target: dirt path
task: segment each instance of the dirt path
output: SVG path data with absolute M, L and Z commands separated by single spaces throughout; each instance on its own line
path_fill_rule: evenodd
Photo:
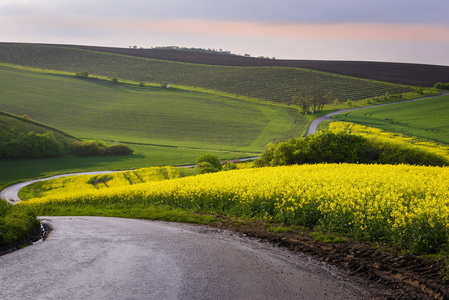
M 381 104 L 362 107 L 360 107 L 333 112 L 322 116 L 312 121 L 308 128 L 306 135 L 307 136 L 316 132 L 319 124 L 324 121 L 331 120 L 333 120 L 332 116 L 339 114 L 357 110 L 370 108 L 389 105 L 399 104 L 407 102 L 426 99 L 448 95 L 449 95 L 449 92 L 444 92 L 440 95 L 419 98 L 408 100 L 394 102 Z

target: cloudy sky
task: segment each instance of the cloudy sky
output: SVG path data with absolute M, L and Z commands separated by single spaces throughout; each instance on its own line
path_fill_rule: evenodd
M 220 48 L 238 54 L 293 59 L 356 60 L 404 62 L 449 65 L 449 0 L 220 0 L 45 0 L 0 0 L 0 41 L 75 44 L 125 47 L 136 46 L 145 48 L 174 45 L 183 47 Z

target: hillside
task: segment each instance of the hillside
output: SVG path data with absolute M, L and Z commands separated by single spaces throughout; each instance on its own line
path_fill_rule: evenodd
M 12 131 L 16 133 L 28 133 L 32 132 L 41 134 L 48 132 L 52 132 L 56 138 L 58 140 L 64 144 L 68 144 L 77 140 L 76 138 L 62 131 L 44 124 L 42 124 L 27 118 L 21 117 L 1 111 L 0 112 L 0 133 L 3 131 Z
M 122 78 L 137 81 L 164 83 L 197 87 L 281 103 L 290 104 L 293 96 L 299 93 L 313 94 L 317 88 L 324 88 L 330 95 L 332 99 L 339 99 L 339 101 L 354 100 L 383 95 L 387 93 L 396 94 L 412 91 L 410 87 L 366 80 L 297 68 L 285 67 L 262 67 L 222 66 L 184 63 L 122 55 L 64 47 L 29 44 L 18 44 L 0 43 L 0 62 L 39 68 L 72 72 L 87 71 L 91 74 Z M 229 55 L 220 55 L 226 57 Z
M 213 53 L 205 53 L 181 50 L 149 49 L 138 49 L 69 45 L 58 45 L 58 46 L 120 54 L 155 59 L 202 64 L 229 66 L 251 66 L 290 67 L 301 68 L 332 73 L 342 75 L 400 84 L 416 86 L 431 87 L 438 82 L 449 82 L 449 66 L 418 64 L 399 63 L 356 61 L 330 61 L 308 60 L 290 60 L 255 58 L 235 55 L 229 55 Z
M 283 140 L 295 136 L 300 136 L 306 128 L 307 121 L 298 114 L 296 109 L 238 100 L 234 98 L 176 89 L 163 89 L 159 87 L 141 87 L 129 84 L 114 84 L 108 80 L 84 80 L 69 76 L 45 74 L 0 66 L 0 89 L 2 93 L 0 100 L 0 106 L 5 111 L 19 115 L 27 115 L 36 120 L 61 129 L 78 138 L 158 145 L 223 150 L 244 150 L 259 151 L 270 141 L 277 139 Z

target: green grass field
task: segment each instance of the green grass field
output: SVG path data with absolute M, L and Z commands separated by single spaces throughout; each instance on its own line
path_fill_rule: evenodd
M 164 147 L 140 145 L 129 145 L 136 152 L 130 156 L 79 157 L 70 157 L 39 159 L 0 160 L 0 190 L 11 183 L 42 177 L 47 177 L 52 175 L 72 173 L 88 171 L 106 171 L 125 170 L 156 166 L 166 166 L 170 165 L 177 166 L 195 163 L 196 158 L 206 153 L 216 154 L 222 160 L 230 160 L 238 158 L 255 156 L 261 154 L 258 152 L 245 152 L 217 151 L 201 149 L 193 149 L 169 147 Z
M 388 106 L 383 106 L 359 110 L 337 115 L 334 117 L 339 120 L 353 122 L 394 132 L 399 132 L 408 135 L 428 139 L 447 144 L 449 144 L 449 119 L 448 115 L 449 109 L 449 95 L 439 97 L 414 101 Z
M 123 84 L 115 85 L 105 80 L 85 80 L 55 75 L 48 75 L 10 68 L 0 67 L 0 87 L 1 91 L 0 106 L 4 111 L 18 115 L 28 115 L 34 120 L 53 126 L 78 138 L 87 139 L 94 139 L 156 145 L 196 148 L 230 151 L 260 151 L 268 141 L 302 135 L 308 122 L 298 114 L 296 109 L 244 101 L 228 97 L 175 89 L 164 89 L 152 87 L 139 88 L 135 85 Z
M 92 74 L 138 81 L 174 84 L 198 87 L 281 103 L 289 103 L 292 97 L 300 92 L 310 94 L 320 86 L 324 87 L 333 99 L 338 98 L 341 103 L 349 99 L 354 100 L 383 95 L 387 93 L 394 94 L 413 91 L 411 87 L 348 77 L 327 73 L 295 68 L 277 67 L 232 67 L 182 63 L 142 58 L 69 48 L 31 44 L 18 44 L 0 43 L 0 62 L 45 69 L 73 72 L 87 71 Z
M 167 89 L 151 86 L 140 88 L 136 85 L 120 83 L 116 86 L 109 81 L 97 79 L 86 80 L 78 79 L 72 76 L 41 73 L 7 67 L 0 67 L 0 109 L 18 116 L 27 115 L 37 121 L 59 129 L 77 138 L 108 141 L 118 141 L 128 143 L 135 152 L 132 156 L 122 157 L 101 157 L 83 158 L 69 157 L 39 160 L 0 160 L 0 174 L 0 186 L 9 182 L 61 173 L 74 172 L 89 170 L 119 170 L 153 166 L 190 164 L 195 162 L 196 158 L 205 153 L 217 154 L 221 160 L 226 160 L 259 155 L 268 142 L 278 139 L 283 140 L 293 137 L 301 136 L 305 131 L 309 121 L 301 116 L 295 108 L 270 104 L 263 102 L 251 102 L 223 96 L 171 88 Z M 4 127 L 10 126 L 25 131 L 37 131 L 30 122 L 2 115 L 0 119 Z

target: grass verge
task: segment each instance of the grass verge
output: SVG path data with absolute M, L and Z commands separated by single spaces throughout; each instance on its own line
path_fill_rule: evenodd
M 40 230 L 40 224 L 31 210 L 22 206 L 13 206 L 3 201 L 0 201 L 0 253 L 9 249 L 22 246 L 22 245 L 30 243 Z

